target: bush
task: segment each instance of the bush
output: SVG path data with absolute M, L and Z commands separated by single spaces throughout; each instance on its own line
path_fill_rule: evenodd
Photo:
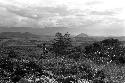
M 85 54 L 89 56 L 87 57 L 93 59 L 94 57 L 96 61 L 97 60 L 98 63 L 103 62 L 103 58 L 105 61 L 107 58 L 107 62 L 111 62 L 112 61 L 121 63 L 119 64 L 124 64 L 125 62 L 125 58 L 124 60 L 125 54 L 125 47 L 123 47 L 121 42 L 119 40 L 115 39 L 111 39 L 113 38 L 109 39 L 106 39 L 102 41 L 98 42 L 96 42 L 90 45 L 85 47 Z

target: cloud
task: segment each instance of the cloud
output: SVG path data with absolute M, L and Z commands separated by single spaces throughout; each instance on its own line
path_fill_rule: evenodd
M 33 24 L 39 26 L 63 26 L 70 27 L 85 26 L 95 23 L 96 22 L 93 22 L 89 20 L 90 21 L 81 18 L 81 17 L 79 18 L 73 10 L 68 10 L 67 7 L 60 6 L 54 7 L 37 7 L 21 8 L 13 6 L 7 6 L 5 5 L 1 7 L 6 8 L 6 11 L 9 12 L 8 14 L 10 13 L 15 15 L 15 16 L 18 20 L 18 22 L 13 26 L 17 26 L 21 25 L 19 26 L 23 25 L 21 26 L 27 25 L 25 26 L 30 25 L 32 26 Z M 19 21 L 21 16 L 22 19 L 23 17 L 23 20 Z M 10 19 L 12 19 L 11 17 Z
M 5 26 L 9 27 L 16 26 L 26 26 L 24 27 L 28 26 L 35 27 L 36 26 L 37 27 L 38 26 L 37 21 L 36 21 L 33 19 L 26 17 L 23 16 L 19 14 L 14 13 L 9 11 L 8 10 L 6 7 L 0 7 L 0 12 L 3 12 L 1 13 L 0 14 L 0 26 Z M 15 9 L 17 10 L 16 7 Z
M 87 2 L 86 5 L 96 5 L 104 3 L 101 1 L 89 1 L 91 2 Z
M 87 26 L 92 24 L 92 26 L 95 22 L 95 24 L 98 23 L 107 21 L 107 19 L 111 18 L 115 18 L 113 17 L 111 17 L 115 14 L 117 14 L 117 12 L 113 10 L 104 11 L 100 11 L 86 10 L 83 11 L 79 10 L 71 9 L 73 10 L 68 10 L 68 8 L 64 6 L 48 7 L 28 7 L 22 8 L 14 6 L 8 5 L 2 5 L 1 7 L 5 8 L 8 14 L 8 16 L 11 14 L 13 14 L 13 18 L 15 14 L 15 17 L 19 16 L 25 18 L 26 18 L 28 19 L 23 22 L 23 21 L 20 22 L 31 23 L 29 22 L 32 18 L 33 22 L 39 25 L 39 24 L 42 25 L 42 23 L 47 26 L 47 25 L 51 26 L 49 25 L 54 25 L 63 26 L 63 25 L 68 27 L 71 26 L 83 26 L 87 25 Z M 113 21 L 117 20 L 117 18 L 112 20 L 110 19 L 109 21 Z
M 53 7 L 28 7 L 22 8 L 14 6 L 8 5 L 2 5 L 0 6 L 5 8 L 10 12 L 16 14 L 20 16 L 26 17 L 34 19 L 38 19 L 51 17 L 59 15 L 62 16 L 70 15 L 71 14 L 69 10 L 65 7 L 61 6 Z
M 114 11 L 91 11 L 90 14 L 93 15 L 113 15 L 117 13 Z
M 1 11 L 0 16 L 0 25 L 3 26 L 11 26 L 15 24 L 17 19 L 16 20 L 15 15 L 9 12 L 4 8 L 1 8 L 0 6 L 0 13 Z
M 7 13 L 7 17 L 8 16 L 12 14 L 13 16 L 14 17 L 18 19 L 14 20 L 13 19 L 12 16 L 8 17 L 10 19 L 17 22 L 17 23 L 13 25 L 15 26 L 20 26 L 18 25 L 22 26 L 26 25 L 26 26 L 28 25 L 32 27 L 35 27 L 31 25 L 33 25 L 33 24 L 40 27 L 43 26 L 53 26 L 56 24 L 53 22 L 56 22 L 56 20 L 66 16 L 71 14 L 71 13 L 67 8 L 62 6 L 54 7 L 34 7 L 22 8 L 14 6 L 8 5 L 1 5 L 1 9 L 2 8 L 6 9 L 5 13 Z M 10 22 L 12 22 L 11 20 Z
M 82 27 L 80 26 L 84 27 L 91 26 L 101 22 L 103 23 L 108 21 L 109 23 L 109 21 L 113 22 L 118 19 L 116 18 L 112 19 L 110 18 L 114 18 L 111 16 L 117 13 L 116 12 L 111 10 L 109 11 L 96 11 L 88 10 L 80 11 L 82 10 L 77 10 L 71 9 L 73 10 L 68 10 L 67 7 L 60 6 L 54 7 L 30 7 L 22 8 L 14 6 L 7 6 L 5 5 L 1 7 L 5 8 L 8 15 L 7 16 L 11 15 L 12 13 L 13 15 L 12 17 L 16 18 L 15 22 L 13 23 L 14 25 L 15 26 L 33 26 L 31 27 L 37 26 L 41 26 L 39 27 L 44 26 L 42 27 L 47 26 L 57 26 L 74 27 Z M 21 21 L 19 21 L 21 17 L 22 18 L 24 19 Z M 14 18 L 10 18 L 8 19 L 12 19 Z M 16 24 L 14 24 L 15 23 L 16 21 Z
M 107 36 L 111 35 L 118 36 L 125 35 L 125 33 L 124 35 L 125 30 L 124 26 L 120 24 L 112 24 L 108 25 L 104 24 L 98 24 L 100 23 L 93 25 L 92 26 L 88 26 L 85 28 L 80 28 L 82 29 L 78 32 L 87 32 L 88 35 L 97 36 Z
M 89 0 L 81 1 L 73 0 L 70 6 L 70 3 L 68 3 L 72 1 L 68 0 L 63 2 L 63 0 L 57 1 L 57 0 L 52 1 L 48 0 L 47 1 L 39 0 L 31 2 L 27 0 L 21 0 L 23 1 L 16 0 L 12 0 L 12 2 L 9 2 L 9 0 L 4 0 L 6 1 L 1 0 L 0 3 L 0 12 L 3 12 L 1 13 L 0 14 L 0 26 L 12 26 L 35 27 L 55 27 L 62 26 L 60 27 L 78 28 L 78 32 L 82 31 L 86 31 L 90 32 L 94 34 L 104 34 L 112 32 L 112 34 L 124 33 L 122 32 L 124 31 L 123 29 L 125 26 L 125 15 L 124 17 L 125 12 L 124 8 L 120 8 L 123 6 L 121 6 L 117 8 L 109 7 L 109 10 L 108 8 L 104 2 L 106 1 Z M 50 2 L 50 4 L 52 3 L 53 5 L 48 6 Z M 41 2 L 42 3 L 43 1 L 43 5 L 40 5 Z M 60 6 L 56 4 L 61 4 L 61 6 Z M 39 4 L 39 5 L 38 6 L 35 4 Z M 111 7 L 111 4 L 107 4 L 110 5 Z M 65 5 L 66 3 L 68 5 Z M 120 28 L 120 30 L 117 29 Z M 108 2 L 107 0 L 106 3 Z M 117 4 L 113 5 L 114 6 Z M 74 7 L 69 7 L 72 6 Z M 53 2 L 55 1 L 55 3 Z M 63 4 L 64 2 L 65 4 Z

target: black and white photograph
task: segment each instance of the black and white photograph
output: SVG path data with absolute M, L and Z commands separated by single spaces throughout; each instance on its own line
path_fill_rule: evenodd
M 0 0 L 0 83 L 125 83 L 125 0 Z

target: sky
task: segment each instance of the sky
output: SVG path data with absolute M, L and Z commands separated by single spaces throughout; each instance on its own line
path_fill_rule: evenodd
M 77 31 L 73 33 L 76 34 L 83 32 L 84 34 L 84 32 L 90 35 L 105 35 L 105 36 L 109 35 L 122 36 L 124 35 L 125 37 L 125 4 L 124 6 L 125 0 L 0 0 L 0 26 L 15 27 L 31 27 L 36 28 L 55 27 L 64 27 L 71 28 L 77 30 Z

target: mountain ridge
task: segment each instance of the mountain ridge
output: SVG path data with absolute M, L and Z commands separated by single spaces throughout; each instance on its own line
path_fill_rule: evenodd
M 74 29 L 65 27 L 51 27 L 39 28 L 25 27 L 0 27 L 0 33 L 5 32 L 15 32 L 26 33 L 26 32 L 30 33 L 29 36 L 30 34 L 33 35 L 33 34 L 39 36 L 44 39 L 46 39 L 47 36 L 47 39 L 50 39 L 54 37 L 55 35 L 55 33 L 60 32 L 64 34 L 64 33 L 69 32 L 70 35 L 71 33 L 71 37 L 73 34 L 74 33 L 78 33 L 76 32 L 77 30 L 78 29 Z M 73 36 L 75 38 L 81 37 L 81 39 L 85 39 L 86 37 L 86 40 L 95 40 L 100 41 L 107 38 L 110 38 L 110 36 L 104 37 L 106 36 L 91 36 L 87 34 L 86 35 L 83 31 L 83 33 L 81 33 L 75 36 Z M 122 41 L 125 41 L 125 36 L 118 36 L 120 37 L 115 36 L 111 36 L 112 38 L 116 38 Z M 25 33 L 24 35 L 26 35 Z
M 84 33 L 81 33 L 75 36 L 76 37 L 90 37 L 88 35 Z

